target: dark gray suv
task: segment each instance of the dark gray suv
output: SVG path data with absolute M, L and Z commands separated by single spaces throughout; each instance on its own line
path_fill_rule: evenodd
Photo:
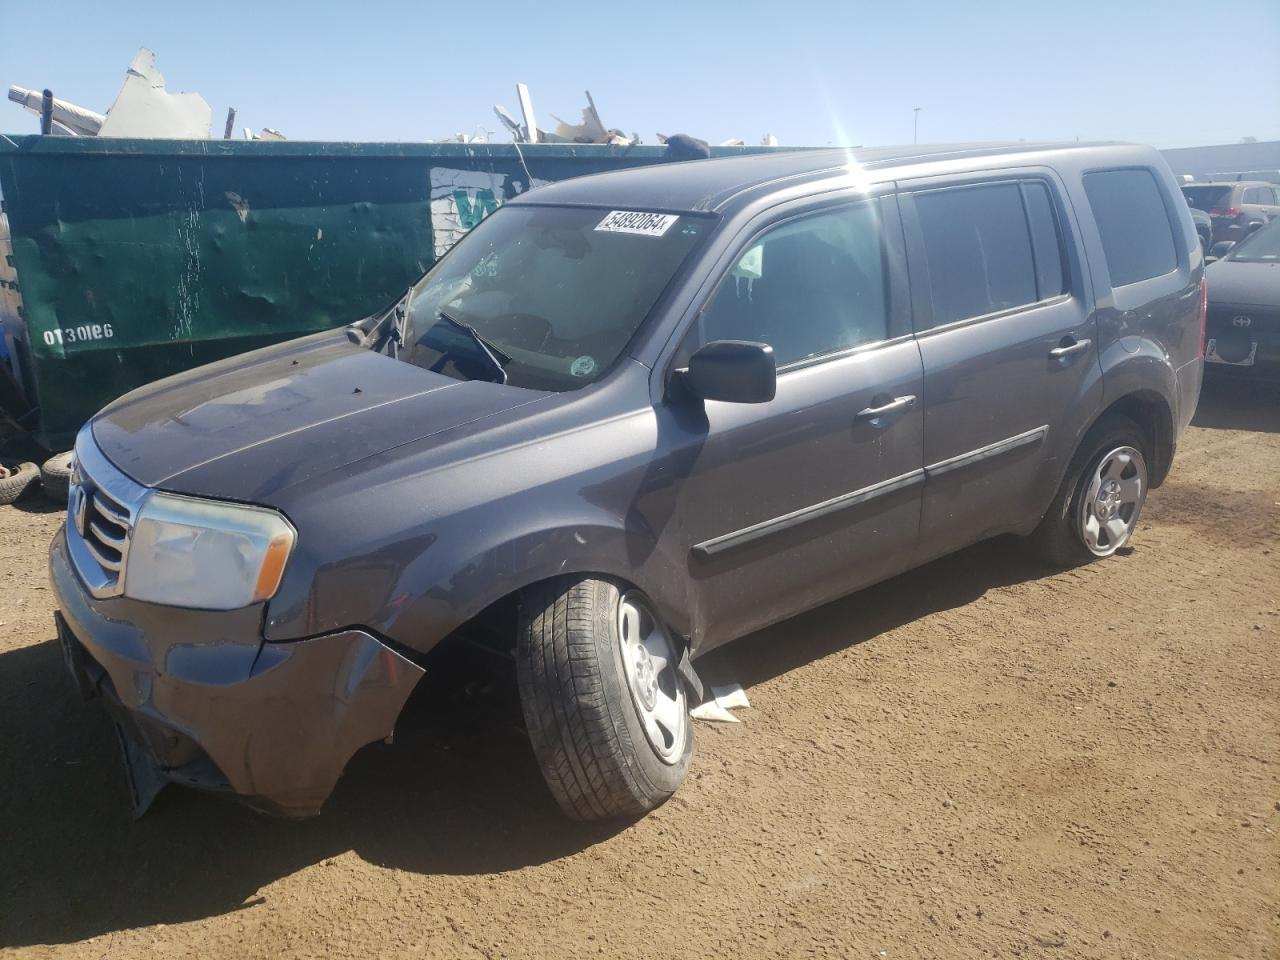
M 1237 242 L 1280 215 L 1280 187 L 1265 181 L 1229 181 L 1223 182 L 1194 183 L 1183 185 L 1181 189 L 1190 205 L 1209 214 L 1212 222 L 1212 242 L 1219 243 L 1226 241 Z
M 79 434 L 67 523 L 50 550 L 63 654 L 85 695 L 101 694 L 117 722 L 139 811 L 165 782 L 226 788 L 290 816 L 316 813 L 355 750 L 390 733 L 431 649 L 458 632 L 483 626 L 514 657 L 527 733 L 555 799 L 574 818 L 638 814 L 664 801 L 684 778 L 694 744 L 687 709 L 701 688 L 691 659 L 727 641 L 995 534 L 1019 534 L 1057 565 L 1108 557 L 1130 541 L 1147 492 L 1165 478 L 1203 377 L 1203 259 L 1187 206 L 1159 154 L 1143 146 L 1017 146 L 814 152 L 675 164 L 560 182 L 509 202 L 477 227 L 391 309 L 352 326 L 224 361 L 137 390 L 103 410 Z

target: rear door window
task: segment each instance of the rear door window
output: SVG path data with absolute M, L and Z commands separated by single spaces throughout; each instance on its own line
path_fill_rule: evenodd
M 1084 187 L 1100 235 L 1113 288 L 1165 275 L 1177 268 L 1177 257 L 1173 231 L 1158 184 L 1150 170 L 1141 168 L 1100 171 L 1083 175 Z
M 933 308 L 933 327 L 1034 303 L 1041 298 L 1037 288 L 1042 282 L 1051 297 L 1062 291 L 1061 259 L 1054 220 L 1047 193 L 1036 195 L 1043 185 L 1029 184 L 1029 196 L 1037 196 L 1035 222 L 1031 227 L 1020 184 L 1011 182 L 922 192 L 914 197 L 928 264 Z M 1031 231 L 1034 227 L 1045 250 L 1042 279 L 1038 279 L 1037 259 L 1032 246 Z M 1058 262 L 1055 270 L 1052 259 L 1056 252 Z

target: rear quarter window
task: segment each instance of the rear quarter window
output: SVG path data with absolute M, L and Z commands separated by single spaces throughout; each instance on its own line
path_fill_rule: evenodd
M 1084 175 L 1084 186 L 1101 239 L 1113 288 L 1165 275 L 1176 269 L 1177 259 L 1173 230 L 1157 181 L 1149 170 L 1139 168 L 1100 171 Z
M 1230 186 L 1189 186 L 1183 188 L 1182 191 L 1188 202 L 1192 207 L 1208 212 L 1212 210 L 1229 206 L 1231 191 Z

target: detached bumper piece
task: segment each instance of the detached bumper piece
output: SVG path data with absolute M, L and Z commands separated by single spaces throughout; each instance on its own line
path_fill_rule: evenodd
M 51 549 L 51 575 L 59 603 L 58 632 L 64 659 L 78 688 L 86 695 L 101 695 L 114 719 L 129 779 L 135 816 L 142 815 L 162 787 L 171 782 L 203 789 L 229 789 L 259 807 L 289 817 L 317 814 L 351 756 L 362 746 L 390 736 L 403 705 L 424 671 L 364 631 L 350 630 L 289 643 L 263 643 L 260 638 L 261 608 L 222 614 L 167 610 L 121 598 L 90 600 L 67 561 L 61 535 Z

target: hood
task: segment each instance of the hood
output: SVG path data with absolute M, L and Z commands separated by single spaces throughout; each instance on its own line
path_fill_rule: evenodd
M 103 410 L 91 423 L 97 446 L 116 466 L 142 484 L 180 493 L 268 504 L 279 491 L 401 445 L 541 399 L 548 394 L 486 382 L 460 381 L 413 366 L 328 335 L 273 347 L 192 370 L 133 391 Z
M 1221 303 L 1226 304 L 1266 306 L 1280 306 L 1280 263 L 1236 261 L 1226 259 L 1210 264 L 1206 271 L 1209 302 L 1211 306 Z

